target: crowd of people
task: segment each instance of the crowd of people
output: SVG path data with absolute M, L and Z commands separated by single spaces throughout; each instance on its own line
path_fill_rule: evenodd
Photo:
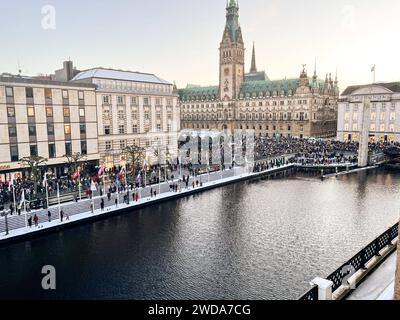
M 254 152 L 254 161 L 258 162 L 263 161 L 265 167 L 281 165 L 289 161 L 310 165 L 341 163 L 357 163 L 358 142 L 343 142 L 332 140 L 302 139 L 287 137 L 276 138 L 256 136 L 254 140 L 254 145 L 243 146 L 243 150 L 250 147 Z M 22 209 L 30 210 L 46 206 L 46 186 L 49 197 L 56 197 L 58 191 L 60 195 L 73 193 L 77 201 L 77 192 L 91 198 L 93 183 L 100 194 L 106 192 L 101 186 L 103 182 L 101 176 L 95 172 L 83 170 L 78 179 L 70 173 L 66 173 L 63 177 L 56 178 L 49 175 L 44 185 L 43 177 L 39 177 L 36 187 L 30 179 L 18 177 L 12 181 L 0 181 L 0 209 L 4 209 L 5 204 L 12 213 L 20 213 Z M 127 188 L 134 190 L 144 185 L 156 184 L 160 181 L 171 180 L 178 176 L 182 177 L 182 172 L 187 172 L 191 176 L 197 175 L 204 170 L 205 163 L 181 159 L 182 164 L 177 160 L 164 166 L 151 165 L 146 168 L 139 168 L 134 175 L 128 178 L 127 173 L 132 171 L 128 168 L 116 167 L 104 169 L 107 176 L 107 183 L 110 193 Z M 389 143 L 369 143 L 369 153 L 381 153 L 388 147 Z M 210 165 L 207 170 L 212 171 L 219 170 L 221 165 L 212 163 L 212 155 L 210 151 Z M 224 158 L 222 148 L 220 158 Z M 171 189 L 176 190 L 175 185 Z

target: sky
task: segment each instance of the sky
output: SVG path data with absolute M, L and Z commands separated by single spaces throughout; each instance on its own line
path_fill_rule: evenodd
M 79 70 L 100 66 L 119 69 L 153 73 L 170 82 L 176 81 L 179 88 L 187 84 L 218 85 L 219 69 L 219 56 L 218 49 L 224 30 L 226 0 L 6 0 L 0 0 L 0 33 L 2 40 L 0 55 L 0 72 L 18 73 L 19 67 L 25 75 L 49 74 L 62 67 L 62 61 L 71 59 Z M 316 59 L 318 76 L 324 80 L 326 74 L 338 71 L 339 85 L 343 91 L 347 85 L 370 83 L 373 79 L 371 68 L 376 64 L 376 81 L 400 81 L 400 65 L 399 61 L 400 45 L 400 0 L 240 0 L 240 21 L 246 48 L 246 71 L 250 68 L 252 45 L 255 41 L 258 70 L 265 70 L 270 78 L 275 80 L 300 76 L 301 64 L 306 64 L 309 75 L 313 73 Z

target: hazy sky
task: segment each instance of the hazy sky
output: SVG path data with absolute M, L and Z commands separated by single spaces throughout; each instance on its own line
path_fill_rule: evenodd
M 16 73 L 19 63 L 24 74 L 50 73 L 61 67 L 62 61 L 70 58 L 80 70 L 100 66 L 154 73 L 171 82 L 175 80 L 180 87 L 190 84 L 213 85 L 218 83 L 218 47 L 222 37 L 225 21 L 225 0 L 46 0 L 0 0 L 0 32 L 2 40 L 0 55 L 0 72 Z M 306 63 L 309 74 L 313 73 L 315 57 L 317 59 L 318 75 L 324 79 L 327 72 L 335 73 L 337 66 L 341 89 L 350 84 L 372 82 L 371 66 L 377 64 L 377 81 L 400 81 L 400 35 L 400 0 L 240 0 L 240 21 L 246 46 L 246 71 L 250 66 L 252 41 L 256 42 L 257 68 L 265 70 L 271 79 L 280 79 L 299 76 L 301 64 Z M 55 9 L 56 29 L 44 29 L 41 24 L 44 17 L 42 10 L 44 5 L 52 5 Z

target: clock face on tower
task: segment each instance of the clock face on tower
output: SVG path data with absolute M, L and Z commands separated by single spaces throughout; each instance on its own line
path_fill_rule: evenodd
M 225 76 L 228 76 L 230 72 L 229 68 L 225 68 L 224 71 Z

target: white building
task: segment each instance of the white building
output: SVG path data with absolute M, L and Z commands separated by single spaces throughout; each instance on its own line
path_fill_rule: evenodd
M 122 165 L 127 161 L 123 151 L 127 146 L 135 145 L 151 149 L 160 145 L 166 147 L 171 156 L 177 153 L 177 133 L 180 129 L 180 113 L 178 105 L 178 96 L 174 85 L 152 74 L 100 68 L 95 68 L 78 73 L 71 81 L 96 84 L 97 108 L 97 116 L 100 160 L 108 167 Z
M 38 156 L 48 159 L 47 167 L 57 171 L 57 175 L 62 175 L 67 159 L 64 155 L 70 155 L 77 152 L 84 154 L 89 162 L 96 164 L 98 160 L 97 117 L 95 85 L 41 80 L 30 78 L 12 76 L 8 77 L 0 77 L 0 181 L 10 180 L 11 173 L 19 177 L 24 169 L 19 160 L 25 157 Z
M 371 102 L 371 107 L 368 126 L 370 132 L 369 136 L 371 142 L 385 141 L 390 142 L 400 142 L 400 81 L 393 83 L 377 83 L 368 85 L 350 86 L 342 93 L 338 106 L 338 132 L 337 139 L 341 141 L 359 141 L 361 128 L 362 124 L 363 114 L 364 99 L 369 99 Z

